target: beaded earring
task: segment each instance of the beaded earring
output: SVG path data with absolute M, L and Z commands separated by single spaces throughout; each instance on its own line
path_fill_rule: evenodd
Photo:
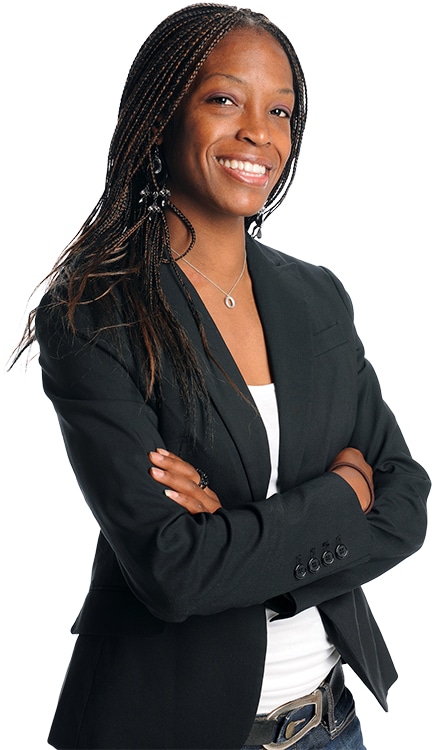
M 162 210 L 171 193 L 166 186 L 167 173 L 165 169 L 160 155 L 158 146 L 155 144 L 152 160 L 152 167 L 149 167 L 149 176 L 148 183 L 140 192 L 140 198 L 139 203 L 148 203 L 152 201 L 147 207 L 150 219 L 151 215 Z M 159 180 L 162 184 L 159 186 Z
M 260 209 L 256 216 L 255 220 L 255 224 L 254 228 L 252 232 L 252 237 L 254 238 L 261 239 L 262 237 L 262 226 L 264 209 Z

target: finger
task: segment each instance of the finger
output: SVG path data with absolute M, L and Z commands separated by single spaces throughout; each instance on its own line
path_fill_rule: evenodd
M 207 485 L 208 481 L 206 474 L 195 468 L 189 463 L 180 458 L 174 454 L 169 452 L 164 449 L 157 449 L 156 451 L 148 453 L 150 460 L 158 467 L 170 472 L 170 474 L 177 474 L 186 478 L 193 482 L 200 487 L 204 489 Z
M 167 497 L 173 500 L 193 514 L 203 512 L 213 513 L 221 507 L 218 496 L 208 486 L 203 490 L 194 482 L 180 475 L 155 467 L 151 467 L 150 472 L 151 476 L 159 483 L 165 486 L 165 493 Z
M 208 487 L 206 487 L 203 491 L 206 496 L 220 504 L 218 497 L 215 492 Z
M 203 491 L 201 491 L 201 497 L 197 497 L 180 493 L 169 489 L 165 491 L 165 495 L 172 500 L 186 509 L 189 513 L 194 514 L 206 512 L 207 513 L 213 513 L 221 507 L 216 495 L 212 494 L 214 497 L 209 496 Z
M 187 476 L 183 473 L 176 470 L 168 469 L 163 469 L 156 467 L 150 467 L 150 474 L 155 481 L 176 492 L 202 500 L 201 494 L 203 491 L 198 485 L 195 480 L 195 477 L 192 479 Z
M 150 461 L 156 466 L 173 474 L 177 474 L 191 480 L 196 484 L 198 484 L 200 480 L 199 474 L 192 465 L 174 454 L 169 452 L 164 449 L 158 449 L 155 451 L 151 451 L 149 454 Z
M 157 449 L 149 454 L 149 458 L 155 465 L 150 468 L 150 474 L 154 480 L 168 488 L 173 494 L 171 498 L 177 501 L 179 497 L 183 498 L 181 504 L 194 512 L 214 512 L 221 507 L 218 497 L 207 485 L 203 487 L 201 483 L 206 476 L 202 474 L 190 464 L 172 453 L 163 449 Z

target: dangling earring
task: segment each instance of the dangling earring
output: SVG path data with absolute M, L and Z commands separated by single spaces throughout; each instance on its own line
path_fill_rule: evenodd
M 156 143 L 155 148 L 153 163 L 153 170 L 155 174 L 160 174 L 162 171 L 162 162 L 160 156 L 158 145 Z
M 148 203 L 149 199 L 152 198 L 152 202 L 148 207 L 149 219 L 153 213 L 161 211 L 165 205 L 167 200 L 171 194 L 169 190 L 166 186 L 167 173 L 163 168 L 163 163 L 160 155 L 158 146 L 155 145 L 152 164 L 152 168 L 149 166 L 148 184 L 140 192 L 140 198 L 139 203 Z M 155 176 L 160 174 L 162 185 L 159 186 Z
M 252 232 L 252 237 L 254 238 L 261 239 L 262 237 L 262 226 L 264 209 L 260 209 L 255 219 L 255 226 Z

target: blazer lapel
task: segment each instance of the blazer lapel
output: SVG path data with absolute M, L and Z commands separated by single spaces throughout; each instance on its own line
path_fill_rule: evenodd
M 302 281 L 299 275 L 297 264 L 248 238 L 248 264 L 253 283 L 255 296 L 265 334 L 272 373 L 274 380 L 279 412 L 280 426 L 279 482 L 281 492 L 295 485 L 302 461 L 311 414 L 312 360 L 312 339 L 310 315 Z
M 270 473 L 270 460 L 267 436 L 263 422 L 253 406 L 253 399 L 241 374 L 214 322 L 196 291 L 184 274 L 182 279 L 204 324 L 208 344 L 212 355 L 239 390 L 243 397 L 239 394 L 214 362 L 206 356 L 198 329 L 178 279 L 168 264 L 162 268 L 162 281 L 164 290 L 172 309 L 176 312 L 192 342 L 204 371 L 209 395 L 212 402 L 236 446 L 248 480 L 252 499 L 263 499 L 266 495 Z

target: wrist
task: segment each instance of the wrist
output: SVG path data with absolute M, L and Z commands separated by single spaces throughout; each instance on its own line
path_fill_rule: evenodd
M 373 485 L 366 473 L 359 467 L 349 462 L 339 462 L 334 464 L 330 467 L 330 471 L 339 475 L 350 485 L 356 494 L 361 507 L 364 513 L 368 513 L 372 509 L 374 502 L 374 490 Z

